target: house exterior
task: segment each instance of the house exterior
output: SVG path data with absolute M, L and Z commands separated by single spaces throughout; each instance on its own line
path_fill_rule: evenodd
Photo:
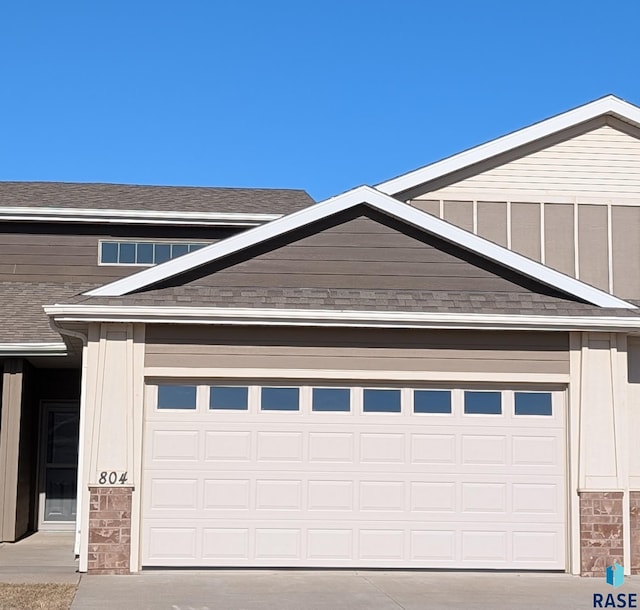
M 157 189 L 148 187 L 9 185 L 0 212 L 7 240 L 5 342 L 0 447 L 3 539 L 11 540 L 36 527 L 74 526 L 81 572 L 126 574 L 147 567 L 347 567 L 557 570 L 599 576 L 617 560 L 629 574 L 640 571 L 640 451 L 633 432 L 639 427 L 640 333 L 640 109 L 610 96 L 373 187 L 361 187 L 316 204 L 298 191 L 225 191 L 217 189 Z M 30 189 L 50 189 L 47 199 Z

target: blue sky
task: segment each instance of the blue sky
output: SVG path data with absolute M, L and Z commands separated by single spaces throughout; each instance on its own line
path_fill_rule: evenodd
M 33 180 L 222 186 L 303 188 L 319 200 L 364 183 L 377 183 L 612 92 L 640 106 L 640 79 L 638 75 L 640 2 L 508 1 L 254 0 L 133 0 L 74 1 L 26 0 L 3 3 L 0 13 L 0 180 Z

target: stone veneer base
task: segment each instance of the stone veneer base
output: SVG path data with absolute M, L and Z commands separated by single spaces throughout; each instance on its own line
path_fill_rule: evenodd
M 623 537 L 622 492 L 580 492 L 580 535 L 581 557 L 581 576 L 604 576 L 606 567 L 617 561 L 623 564 Z
M 131 511 L 132 487 L 95 487 L 91 486 L 90 491 L 89 534 L 88 557 L 88 574 L 130 574 Z

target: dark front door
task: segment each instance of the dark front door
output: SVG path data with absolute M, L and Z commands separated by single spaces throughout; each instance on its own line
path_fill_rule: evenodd
M 79 413 L 77 404 L 65 403 L 44 403 L 42 425 L 40 507 L 40 529 L 73 529 L 76 517 L 77 473 L 78 451 Z

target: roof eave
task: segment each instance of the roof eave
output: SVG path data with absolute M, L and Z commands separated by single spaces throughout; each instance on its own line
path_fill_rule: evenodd
M 73 304 L 44 306 L 45 313 L 55 320 L 57 324 L 84 322 L 168 323 L 173 324 L 291 326 L 450 329 L 519 330 L 621 332 L 640 332 L 640 317 L 590 316 L 556 316 L 466 313 L 378 311 L 277 309 L 263 308 L 178 307 L 170 306 L 120 306 Z

